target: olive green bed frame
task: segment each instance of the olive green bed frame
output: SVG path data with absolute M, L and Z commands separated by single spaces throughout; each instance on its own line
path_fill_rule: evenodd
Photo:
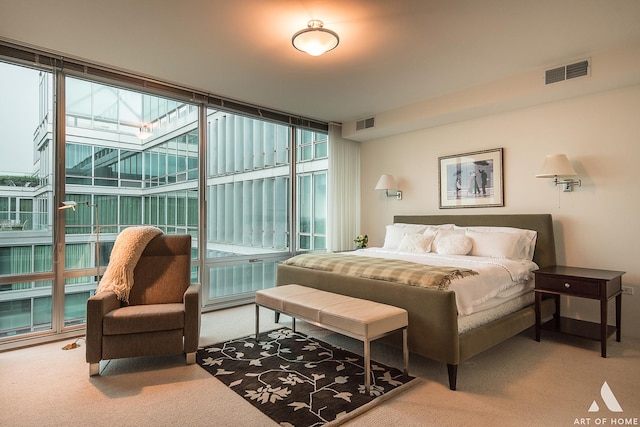
M 452 391 L 457 389 L 457 367 L 461 362 L 502 342 L 527 329 L 535 324 L 535 310 L 532 304 L 504 317 L 460 334 L 458 330 L 456 301 L 454 292 L 437 290 L 388 282 L 380 280 L 344 276 L 333 273 L 280 264 L 277 269 L 276 286 L 294 283 L 336 293 L 388 304 L 407 309 L 409 318 L 408 335 L 409 351 L 446 364 L 448 369 L 449 386 Z M 537 231 L 536 247 L 533 260 L 540 268 L 557 264 L 552 219 L 550 214 L 510 214 L 506 215 L 426 215 L 394 216 L 394 223 L 432 224 L 455 224 L 459 226 L 501 226 L 522 228 Z M 551 316 L 556 310 L 552 300 L 543 300 L 542 309 L 543 318 Z M 393 336 L 386 340 L 396 346 L 402 341 Z

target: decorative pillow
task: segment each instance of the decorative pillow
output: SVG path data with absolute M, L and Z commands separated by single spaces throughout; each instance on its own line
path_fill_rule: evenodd
M 466 255 L 472 250 L 472 241 L 463 233 L 465 232 L 450 230 L 439 230 L 432 245 L 432 252 L 435 252 L 439 254 L 452 255 Z
M 393 250 L 397 250 L 400 243 L 403 237 L 404 233 L 422 233 L 427 230 L 434 230 L 449 229 L 453 230 L 454 224 L 432 225 L 419 224 L 397 223 L 386 226 L 385 241 L 384 239 L 383 249 Z
M 421 234 L 431 239 L 431 240 L 433 244 L 433 239 L 434 241 L 436 237 L 438 232 L 438 229 L 434 227 L 430 226 Z
M 429 235 L 414 233 L 405 233 L 400 243 L 398 248 L 398 252 L 421 253 L 425 253 L 430 251 L 432 242 L 434 239 L 435 235 Z
M 393 250 L 397 250 L 400 243 L 405 233 L 421 233 L 425 230 L 426 226 L 418 224 L 407 224 L 397 223 L 395 224 L 387 225 L 386 228 L 385 238 L 383 246 L 383 249 Z
M 482 232 L 467 230 L 466 235 L 472 242 L 472 247 L 470 255 L 476 256 L 496 258 L 522 259 L 523 251 L 519 245 L 520 235 L 515 233 L 495 232 Z

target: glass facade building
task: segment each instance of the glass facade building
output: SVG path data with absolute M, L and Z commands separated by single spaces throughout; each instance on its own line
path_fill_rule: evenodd
M 0 347 L 18 341 L 73 333 L 84 326 L 86 299 L 93 294 L 119 232 L 128 226 L 155 225 L 167 233 L 192 234 L 192 281 L 202 283 L 204 310 L 250 302 L 256 289 L 274 286 L 277 263 L 300 251 L 327 249 L 327 179 L 330 152 L 327 129 L 311 128 L 222 108 L 203 99 L 195 101 L 133 89 L 116 75 L 110 79 L 94 79 L 77 73 L 30 68 L 19 62 L 0 61 L 0 148 L 3 153 L 0 163 Z M 75 209 L 57 209 L 63 202 L 76 202 Z

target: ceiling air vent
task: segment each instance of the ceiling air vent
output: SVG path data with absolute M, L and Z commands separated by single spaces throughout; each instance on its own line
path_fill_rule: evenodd
M 546 85 L 580 77 L 588 76 L 590 71 L 589 60 L 584 60 L 571 64 L 551 69 L 545 71 L 545 83 Z
M 356 122 L 356 129 L 357 131 L 366 129 L 373 128 L 375 124 L 375 120 L 374 116 L 369 118 L 360 120 Z

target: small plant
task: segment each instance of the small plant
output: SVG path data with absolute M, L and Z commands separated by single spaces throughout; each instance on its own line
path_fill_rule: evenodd
M 368 244 L 368 237 L 366 234 L 362 234 L 357 236 L 354 240 L 355 246 L 356 244 L 356 249 L 359 249 L 366 248 Z

